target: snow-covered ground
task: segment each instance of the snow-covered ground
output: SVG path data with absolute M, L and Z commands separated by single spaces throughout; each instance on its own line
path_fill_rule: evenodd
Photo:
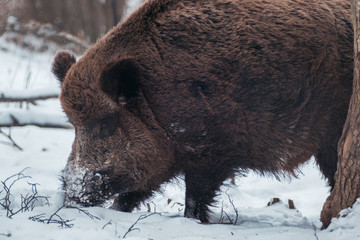
M 61 190 L 60 173 L 65 166 L 74 136 L 74 131 L 70 129 L 50 129 L 28 126 L 26 127 L 0 128 L 6 134 L 11 133 L 11 137 L 24 151 L 19 150 L 3 143 L 11 141 L 0 134 L 0 180 L 4 181 L 9 177 L 22 171 L 24 175 L 32 178 L 18 179 L 11 188 L 11 207 L 15 211 L 20 208 L 21 197 L 33 193 L 32 184 L 36 183 L 37 195 L 48 197 L 48 202 L 42 198 L 36 202 L 32 211 L 21 212 L 8 219 L 6 210 L 0 207 L 0 239 L 13 239 L 17 240 L 30 239 L 116 239 L 120 238 L 133 239 L 154 239 L 158 240 L 179 239 L 194 240 L 207 239 L 232 239 L 243 240 L 268 239 L 301 240 L 305 239 L 340 240 L 349 240 L 360 239 L 360 201 L 355 205 L 354 209 L 342 211 L 345 217 L 335 219 L 327 230 L 321 231 L 319 217 L 321 209 L 329 190 L 313 160 L 301 167 L 298 179 L 283 179 L 281 183 L 273 177 L 263 177 L 250 172 L 247 177 L 237 177 L 235 186 L 226 181 L 219 194 L 217 205 L 213 207 L 212 224 L 200 224 L 199 221 L 182 217 L 184 208 L 184 183 L 180 177 L 163 186 L 163 191 L 145 202 L 142 208 L 132 213 L 124 213 L 99 207 L 83 208 L 86 212 L 75 209 L 61 209 L 53 215 L 62 205 L 63 194 Z M 46 89 L 50 92 L 60 92 L 58 84 L 50 72 L 52 53 L 36 53 L 21 49 L 6 42 L 0 36 L 0 92 L 19 95 L 19 91 L 25 91 L 24 95 Z M 55 118 L 64 117 L 58 99 L 38 101 L 36 106 L 31 105 L 20 108 L 19 104 L 10 103 L 0 104 L 0 114 L 12 112 L 27 114 L 47 113 Z M 69 227 L 61 227 L 59 223 L 47 222 L 50 217 L 53 221 L 62 219 Z M 274 197 L 281 198 L 281 202 L 270 206 L 266 204 Z M 0 204 L 7 193 L 0 183 Z M 288 198 L 294 201 L 296 209 L 288 209 Z M 15 178 L 11 178 L 6 183 L 8 187 Z M 226 223 L 237 220 L 236 225 Z M 130 228 L 138 220 L 137 224 Z

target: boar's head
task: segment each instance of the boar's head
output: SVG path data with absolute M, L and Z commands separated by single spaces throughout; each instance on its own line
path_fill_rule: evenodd
M 82 58 L 78 63 L 68 52 L 59 52 L 56 56 L 53 64 L 52 71 L 61 83 L 62 90 L 60 97 L 62 106 L 70 121 L 75 128 L 75 138 L 70 156 L 63 173 L 64 187 L 67 204 L 78 203 L 87 206 L 101 205 L 113 195 L 140 191 L 151 190 L 159 185 L 161 180 L 158 176 L 168 171 L 167 166 L 169 153 L 166 149 L 166 145 L 156 133 L 148 128 L 140 116 L 144 108 L 137 110 L 136 105 L 130 108 L 128 103 L 143 95 L 137 93 L 138 87 L 137 70 L 133 58 L 123 58 L 105 63 L 99 63 L 93 58 Z

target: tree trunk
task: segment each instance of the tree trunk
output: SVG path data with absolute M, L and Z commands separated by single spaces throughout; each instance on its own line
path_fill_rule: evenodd
M 353 90 L 348 113 L 341 138 L 338 145 L 338 158 L 337 171 L 335 175 L 335 186 L 325 203 L 321 215 L 321 219 L 324 229 L 331 223 L 331 218 L 338 217 L 341 210 L 352 206 L 356 199 L 360 197 L 360 52 L 359 54 L 360 46 L 360 10 L 359 8 L 360 0 L 351 0 L 352 10 L 352 15 L 354 30 L 354 69 Z

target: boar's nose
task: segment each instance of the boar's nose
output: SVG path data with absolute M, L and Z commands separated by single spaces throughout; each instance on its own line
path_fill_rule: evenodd
M 92 172 L 88 171 L 79 177 L 67 177 L 67 180 L 64 185 L 66 191 L 65 202 L 67 202 L 67 205 L 72 205 L 73 203 L 77 203 L 86 206 L 96 206 L 101 204 L 108 199 L 111 195 L 109 179 L 106 173 Z
M 95 173 L 91 179 L 90 180 L 90 184 L 88 186 L 88 192 L 97 193 L 103 193 L 101 192 L 106 189 L 104 189 L 105 182 L 104 177 L 99 173 Z
M 103 183 L 102 175 L 99 173 L 95 173 L 95 174 L 91 181 L 96 184 L 98 185 L 102 185 Z

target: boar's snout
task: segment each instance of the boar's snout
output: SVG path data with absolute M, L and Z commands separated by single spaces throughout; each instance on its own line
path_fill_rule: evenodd
M 69 172 L 67 168 L 64 173 L 63 180 L 64 178 L 65 202 L 66 205 L 70 205 L 78 204 L 82 205 L 86 207 L 93 206 L 97 206 L 101 205 L 112 196 L 112 192 L 110 188 L 109 179 L 106 174 L 101 173 L 96 171 L 88 171 L 82 170 L 73 171 Z

